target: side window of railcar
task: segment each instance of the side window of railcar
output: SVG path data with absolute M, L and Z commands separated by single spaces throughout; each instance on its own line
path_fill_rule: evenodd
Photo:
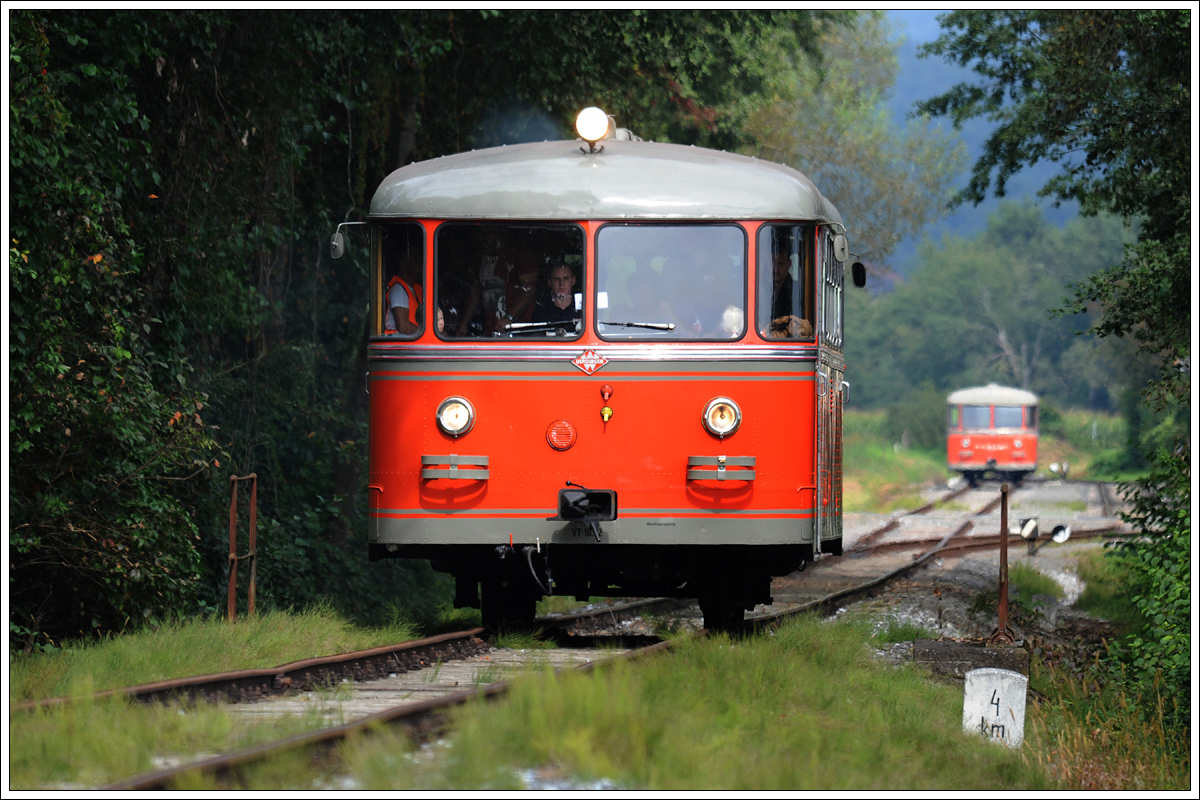
M 1032 430 L 1037 430 L 1037 406 L 1025 406 L 1026 422 L 1025 428 Z
M 963 428 L 967 430 L 980 430 L 987 429 L 991 427 L 989 406 L 973 406 L 967 405 L 962 407 Z
M 764 339 L 811 339 L 814 333 L 813 272 L 815 241 L 815 226 L 763 225 L 759 231 L 757 249 L 757 330 Z
M 823 289 L 821 316 L 823 337 L 831 344 L 840 347 L 843 335 L 843 312 L 844 266 L 834 258 L 833 238 L 828 232 L 820 237 L 819 253 L 822 261 Z
M 729 340 L 741 338 L 746 331 L 746 232 L 738 225 L 639 225 L 607 224 L 597 234 L 596 301 L 598 335 L 607 340 Z
M 994 427 L 999 428 L 1021 428 L 1023 417 L 1023 407 L 1019 406 L 1012 407 L 996 406 L 994 409 Z
M 412 223 L 381 224 L 375 228 L 373 242 L 374 286 L 372 294 L 372 334 L 392 337 L 411 338 L 419 334 L 422 328 L 426 310 L 424 286 L 425 248 L 425 233 L 422 226 Z
M 947 425 L 949 429 L 958 429 L 959 425 L 959 406 L 948 406 L 948 414 Z
M 486 339 L 577 338 L 583 331 L 584 236 L 579 226 L 482 223 L 445 223 L 438 228 L 435 240 L 435 296 L 438 318 L 438 336 L 448 339 Z

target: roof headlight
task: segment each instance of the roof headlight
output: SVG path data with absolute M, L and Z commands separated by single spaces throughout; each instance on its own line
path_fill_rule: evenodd
M 444 433 L 456 437 L 462 436 L 471 430 L 475 421 L 475 411 L 471 403 L 464 398 L 455 396 L 445 399 L 439 406 L 436 413 L 436 420 L 439 427 Z
M 728 398 L 719 397 L 710 401 L 705 408 L 703 416 L 703 424 L 709 432 L 722 438 L 736 432 L 742 422 L 742 414 L 740 409 L 734 401 Z
M 576 131 L 582 139 L 588 142 L 590 148 L 594 149 L 595 143 L 607 135 L 612 120 L 602 109 L 593 106 L 583 109 L 576 118 Z

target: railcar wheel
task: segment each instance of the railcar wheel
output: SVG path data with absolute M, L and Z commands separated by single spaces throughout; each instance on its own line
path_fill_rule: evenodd
M 505 631 L 531 630 L 535 619 L 537 596 L 517 586 L 504 584 L 498 581 L 482 583 L 481 613 L 483 626 L 493 636 Z
M 734 602 L 722 595 L 711 595 L 699 598 L 699 603 L 703 618 L 704 628 L 712 632 L 738 633 L 745 629 L 744 610 L 740 602 Z

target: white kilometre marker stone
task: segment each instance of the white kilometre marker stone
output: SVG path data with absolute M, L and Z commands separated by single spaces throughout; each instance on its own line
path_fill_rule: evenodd
M 963 716 L 963 731 L 970 733 L 977 733 L 990 740 L 999 741 L 1013 748 L 1019 747 L 1023 740 L 1026 699 L 1028 678 L 1020 673 L 996 668 L 978 668 L 965 673 Z

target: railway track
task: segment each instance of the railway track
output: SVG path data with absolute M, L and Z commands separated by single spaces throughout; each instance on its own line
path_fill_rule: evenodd
M 526 659 L 501 657 L 476 629 L 373 650 L 302 661 L 269 670 L 253 670 L 165 682 L 106 692 L 100 696 L 119 694 L 144 702 L 171 700 L 232 702 L 240 714 L 286 713 L 287 699 L 270 699 L 284 693 L 294 698 L 321 688 L 350 682 L 366 700 L 338 704 L 338 716 L 351 720 L 245 750 L 173 766 L 102 787 L 112 791 L 171 788 L 184 774 L 211 776 L 220 785 L 237 786 L 239 770 L 299 747 L 327 753 L 341 741 L 381 725 L 402 726 L 419 738 L 441 731 L 445 710 L 473 699 L 496 697 L 506 692 L 511 682 L 496 679 L 502 670 L 513 671 L 533 662 L 561 669 L 592 669 L 603 660 L 579 646 L 602 639 L 620 646 L 605 655 L 609 658 L 635 658 L 670 646 L 641 636 L 613 636 L 646 612 L 693 605 L 679 601 L 651 600 L 538 620 L 561 647 Z M 828 564 L 893 560 L 890 567 L 875 566 L 848 576 L 837 589 L 803 602 L 782 602 L 776 607 L 751 614 L 745 624 L 746 631 L 762 631 L 801 613 L 831 614 L 849 604 L 881 592 L 890 584 L 920 569 L 932 559 L 971 550 L 997 549 L 1001 533 L 985 533 L 980 524 L 1000 500 L 990 500 L 975 511 L 959 512 L 953 529 L 941 537 L 913 536 L 887 540 L 904 519 L 922 518 L 966 493 L 971 487 L 962 487 L 859 537 L 842 559 L 825 559 L 809 567 L 814 573 L 829 569 Z M 1076 529 L 1073 539 L 1122 534 L 1118 524 Z M 68 702 L 63 697 L 14 705 L 13 711 Z M 1102 484 L 1097 493 L 1106 513 L 1111 511 Z M 1010 534 L 1010 543 L 1024 541 Z
M 554 629 L 556 638 L 568 638 L 573 646 L 517 652 L 491 648 L 467 658 L 433 664 L 405 675 L 393 674 L 356 685 L 353 698 L 339 703 L 338 714 L 354 717 L 349 721 L 226 754 L 178 764 L 101 787 L 105 791 L 168 790 L 185 776 L 207 778 L 226 788 L 239 786 L 239 771 L 290 751 L 309 750 L 315 759 L 327 759 L 340 743 L 383 726 L 402 727 L 414 738 L 421 741 L 444 730 L 446 711 L 468 702 L 499 697 L 511 688 L 513 680 L 499 678 L 532 666 L 587 671 L 618 660 L 640 658 L 670 648 L 673 643 L 646 636 L 579 634 L 569 632 L 590 616 L 616 617 L 643 612 L 673 601 L 651 600 L 575 615 L 563 620 L 540 619 Z M 234 714 L 260 715 L 295 712 L 288 699 L 239 704 Z M 464 642 L 477 639 L 478 629 L 438 638 Z M 609 646 L 599 652 L 594 645 L 604 639 Z M 584 625 L 594 631 L 596 624 Z M 303 698 L 294 701 L 303 707 Z

